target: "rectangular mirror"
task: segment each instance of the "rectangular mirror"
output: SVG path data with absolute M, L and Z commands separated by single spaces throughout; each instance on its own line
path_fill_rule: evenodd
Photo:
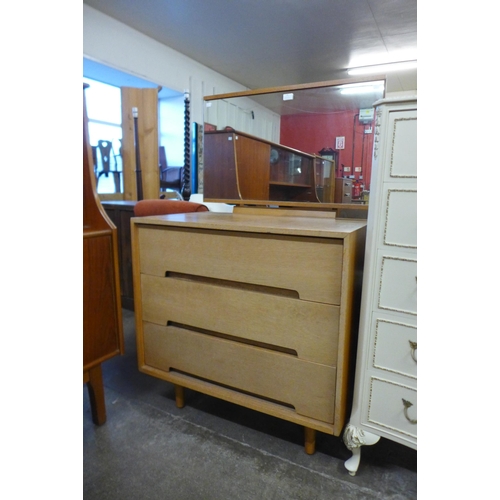
M 340 208 L 367 209 L 375 126 L 374 103 L 385 96 L 385 76 L 367 79 L 352 79 L 256 90 L 204 97 L 203 195 L 206 202 L 221 202 L 238 205 L 259 205 Z

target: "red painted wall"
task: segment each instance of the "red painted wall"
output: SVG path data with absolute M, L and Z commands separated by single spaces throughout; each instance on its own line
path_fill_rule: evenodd
M 312 154 L 317 154 L 324 148 L 330 148 L 335 149 L 336 137 L 345 137 L 345 149 L 339 150 L 339 168 L 336 175 L 342 177 L 341 164 L 352 168 L 350 172 L 346 172 L 345 176 L 354 175 L 356 179 L 362 174 L 365 189 L 369 190 L 372 158 L 374 123 L 366 125 L 359 123 L 357 110 L 348 111 L 328 114 L 294 115 L 283 116 L 281 120 L 280 139 L 281 144 Z M 353 164 L 353 142 L 354 144 L 354 167 L 362 167 L 362 172 L 354 172 Z M 372 133 L 365 134 L 364 130 L 372 127 Z

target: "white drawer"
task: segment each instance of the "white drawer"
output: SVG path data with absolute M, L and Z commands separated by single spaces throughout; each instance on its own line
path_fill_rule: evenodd
M 374 333 L 372 364 L 372 368 L 390 373 L 401 375 L 415 379 L 417 378 L 417 327 L 407 323 L 395 321 L 391 319 L 382 318 L 374 312 L 372 323 L 372 330 Z
M 380 269 L 379 280 L 378 307 L 379 309 L 405 313 L 415 315 L 417 314 L 417 260 L 411 258 L 385 255 L 381 252 L 378 259 L 379 262 L 378 269 Z
M 392 140 L 388 145 L 390 149 L 387 152 L 387 159 L 389 163 L 386 173 L 386 180 L 395 181 L 400 180 L 415 180 L 417 177 L 417 109 L 409 110 L 389 111 L 388 133 Z
M 399 384 L 374 377 L 370 379 L 370 394 L 368 408 L 368 422 L 392 432 L 403 434 L 412 438 L 416 439 L 417 435 L 417 390 L 412 387 Z
M 396 187 L 392 184 L 386 185 L 384 187 L 383 197 L 385 205 L 385 211 L 386 217 L 384 223 L 384 228 L 381 244 L 389 246 L 417 249 L 417 190 L 409 188 L 405 189 L 403 183 Z

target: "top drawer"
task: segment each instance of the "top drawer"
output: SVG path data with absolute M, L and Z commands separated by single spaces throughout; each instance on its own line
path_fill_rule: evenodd
M 389 168 L 386 170 L 387 174 L 386 180 L 395 181 L 409 180 L 417 178 L 417 109 L 411 110 L 390 111 L 389 114 L 388 132 L 391 138 L 390 143 L 390 148 L 386 155 L 389 162 Z
M 256 234 L 231 231 L 219 231 L 173 227 L 139 226 L 140 269 L 142 274 L 164 276 L 168 273 L 179 273 L 290 290 L 298 294 L 300 299 L 332 304 L 340 304 L 342 278 L 343 240 L 332 238 L 301 237 L 266 234 Z

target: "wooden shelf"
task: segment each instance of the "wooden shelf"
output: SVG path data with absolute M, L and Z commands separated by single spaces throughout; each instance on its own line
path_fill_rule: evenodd
M 272 181 L 268 184 L 275 186 L 293 187 L 300 188 L 312 188 L 312 186 L 308 184 L 303 184 L 287 182 L 282 182 Z

